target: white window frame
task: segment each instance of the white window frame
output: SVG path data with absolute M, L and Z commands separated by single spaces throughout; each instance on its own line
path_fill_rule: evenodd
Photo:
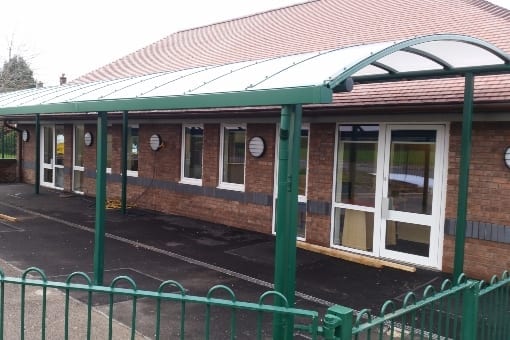
M 181 153 L 181 178 L 180 183 L 201 186 L 202 184 L 202 178 L 199 179 L 195 178 L 185 177 L 185 163 L 186 143 L 185 134 L 186 128 L 201 128 L 203 132 L 203 137 L 205 132 L 203 124 L 182 124 Z M 203 161 L 204 147 L 202 143 L 202 176 L 203 178 Z
M 129 124 L 129 129 L 136 128 L 138 129 L 138 133 L 139 143 L 137 152 L 139 153 L 137 155 L 139 158 L 140 154 L 140 131 L 139 124 Z M 138 177 L 139 171 L 140 170 L 135 171 L 131 170 L 127 170 L 127 176 L 132 177 Z M 129 139 L 128 141 L 128 146 L 127 144 L 128 149 L 132 146 L 130 145 L 129 144 Z M 113 138 L 112 139 L 112 151 L 113 149 Z M 138 158 L 138 167 L 140 164 L 140 162 Z M 113 137 L 113 133 L 112 132 L 112 137 Z
M 219 169 L 219 183 L 218 188 L 223 189 L 237 191 L 245 191 L 246 175 L 246 144 L 247 132 L 246 123 L 234 124 L 227 124 L 221 123 L 220 140 L 220 146 Z M 245 131 L 245 150 L 244 157 L 243 184 L 233 183 L 223 181 L 223 167 L 224 161 L 223 157 L 224 151 L 224 133 L 225 129 L 236 129 L 239 128 L 243 128 Z
M 448 166 L 449 134 L 450 124 L 445 122 L 412 123 L 406 122 L 378 122 L 374 123 L 362 122 L 341 122 L 336 124 L 334 159 L 332 201 L 330 231 L 330 247 L 370 256 L 411 263 L 429 268 L 442 269 L 444 230 Z M 382 215 L 383 211 L 382 205 L 387 188 L 384 183 L 385 170 L 387 171 L 389 151 L 389 144 L 392 128 L 399 128 L 406 129 L 434 130 L 438 131 L 436 146 L 437 159 L 442 160 L 435 163 L 436 171 L 434 192 L 435 198 L 436 214 L 431 216 L 431 219 L 438 219 L 438 228 L 431 228 L 431 237 L 432 241 L 429 245 L 429 258 L 407 254 L 403 256 L 401 252 L 392 257 L 392 251 L 381 248 L 385 245 L 385 229 L 380 227 L 385 223 Z M 377 152 L 377 164 L 375 200 L 375 207 L 356 206 L 344 203 L 336 203 L 335 198 L 337 180 L 336 173 L 338 165 L 339 125 L 373 125 L 379 125 L 379 134 Z M 335 208 L 351 209 L 374 213 L 373 247 L 372 251 L 366 251 L 334 244 L 334 229 Z M 411 221 L 421 225 L 421 222 Z

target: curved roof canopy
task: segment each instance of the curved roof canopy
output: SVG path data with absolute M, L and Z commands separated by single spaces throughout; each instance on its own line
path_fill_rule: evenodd
M 510 72 L 510 55 L 485 41 L 463 35 L 432 35 L 405 40 L 354 46 L 330 50 L 292 55 L 283 57 L 196 68 L 92 83 L 74 84 L 26 90 L 0 94 L 0 115 L 9 115 L 43 113 L 70 113 L 133 110 L 167 110 L 178 109 L 270 105 L 331 103 L 333 92 L 349 90 L 351 79 L 359 83 L 422 79 L 462 75 L 467 73 L 480 74 L 492 74 Z

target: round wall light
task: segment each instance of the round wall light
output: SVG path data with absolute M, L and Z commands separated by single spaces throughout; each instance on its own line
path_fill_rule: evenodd
M 26 129 L 22 131 L 22 139 L 24 142 L 28 142 L 30 138 L 30 134 L 28 130 L 26 130 Z
M 252 156 L 257 158 L 262 156 L 264 154 L 265 150 L 265 144 L 264 140 L 260 137 L 259 136 L 255 136 L 250 139 L 248 147 L 249 151 Z
M 86 146 L 91 146 L 93 143 L 93 136 L 91 132 L 85 132 L 84 137 L 84 142 Z
M 506 166 L 510 169 L 510 147 L 508 147 L 505 149 L 504 156 L 504 161 Z
M 160 135 L 158 134 L 153 134 L 150 138 L 149 142 L 150 148 L 154 151 L 158 151 L 162 146 L 162 140 Z

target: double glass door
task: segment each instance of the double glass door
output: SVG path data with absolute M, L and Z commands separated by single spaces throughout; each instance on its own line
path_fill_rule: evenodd
M 49 187 L 60 188 L 64 188 L 64 154 L 65 150 L 64 129 L 64 125 L 51 125 L 41 127 L 41 160 L 42 158 L 41 184 Z
M 338 130 L 336 184 L 333 206 L 333 222 L 332 245 L 353 251 L 420 265 L 435 267 L 440 267 L 440 230 L 442 194 L 442 186 L 444 171 L 445 125 L 423 125 L 417 126 L 380 124 L 382 125 L 340 125 Z

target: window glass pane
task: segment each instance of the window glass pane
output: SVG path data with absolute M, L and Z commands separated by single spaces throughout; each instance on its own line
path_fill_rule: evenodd
M 50 169 L 44 168 L 43 173 L 43 181 L 49 183 L 53 183 L 53 169 Z
M 430 253 L 430 227 L 428 226 L 402 222 L 397 222 L 388 220 L 386 223 L 386 249 L 407 253 L 420 256 L 429 257 Z
M 202 177 L 202 163 L 203 141 L 203 128 L 199 127 L 185 127 L 184 146 L 184 177 L 190 178 L 201 179 Z
M 374 215 L 372 212 L 368 212 L 350 209 L 339 208 L 335 208 L 334 215 L 334 231 L 333 242 L 334 244 L 366 251 L 372 250 L 374 221 Z
M 127 169 L 131 171 L 138 171 L 138 151 L 139 143 L 138 128 L 131 127 L 129 130 L 128 139 L 128 157 L 127 161 L 128 164 Z
M 388 195 L 390 198 L 390 209 L 415 213 L 428 214 L 432 214 L 432 206 L 434 173 L 436 130 L 393 130 L 391 136 L 390 163 Z
M 64 165 L 64 153 L 65 149 L 64 136 L 64 126 L 62 125 L 56 125 L 55 129 L 56 133 L 56 160 L 55 164 L 58 165 Z
M 53 129 L 50 127 L 44 127 L 43 130 L 44 137 L 43 144 L 43 162 L 47 164 L 51 164 L 53 160 Z
M 244 184 L 244 175 L 245 153 L 245 139 L 246 131 L 243 127 L 234 128 L 230 128 L 224 127 L 223 154 L 223 170 L 222 181 L 229 183 Z
M 300 157 L 299 180 L 298 194 L 306 197 L 306 189 L 307 171 L 308 149 L 308 137 L 309 133 L 308 129 L 301 129 L 301 140 Z
M 339 128 L 339 138 L 337 158 L 338 162 L 336 178 L 336 202 L 357 205 L 375 207 L 375 190 L 377 167 L 377 144 L 379 131 L 379 127 L 375 125 L 341 125 Z
M 83 162 L 84 140 L 84 126 L 82 125 L 76 125 L 75 127 L 74 140 L 74 165 L 82 167 L 84 163 Z
M 74 170 L 73 173 L 73 191 L 83 192 L 83 172 L 79 170 Z

